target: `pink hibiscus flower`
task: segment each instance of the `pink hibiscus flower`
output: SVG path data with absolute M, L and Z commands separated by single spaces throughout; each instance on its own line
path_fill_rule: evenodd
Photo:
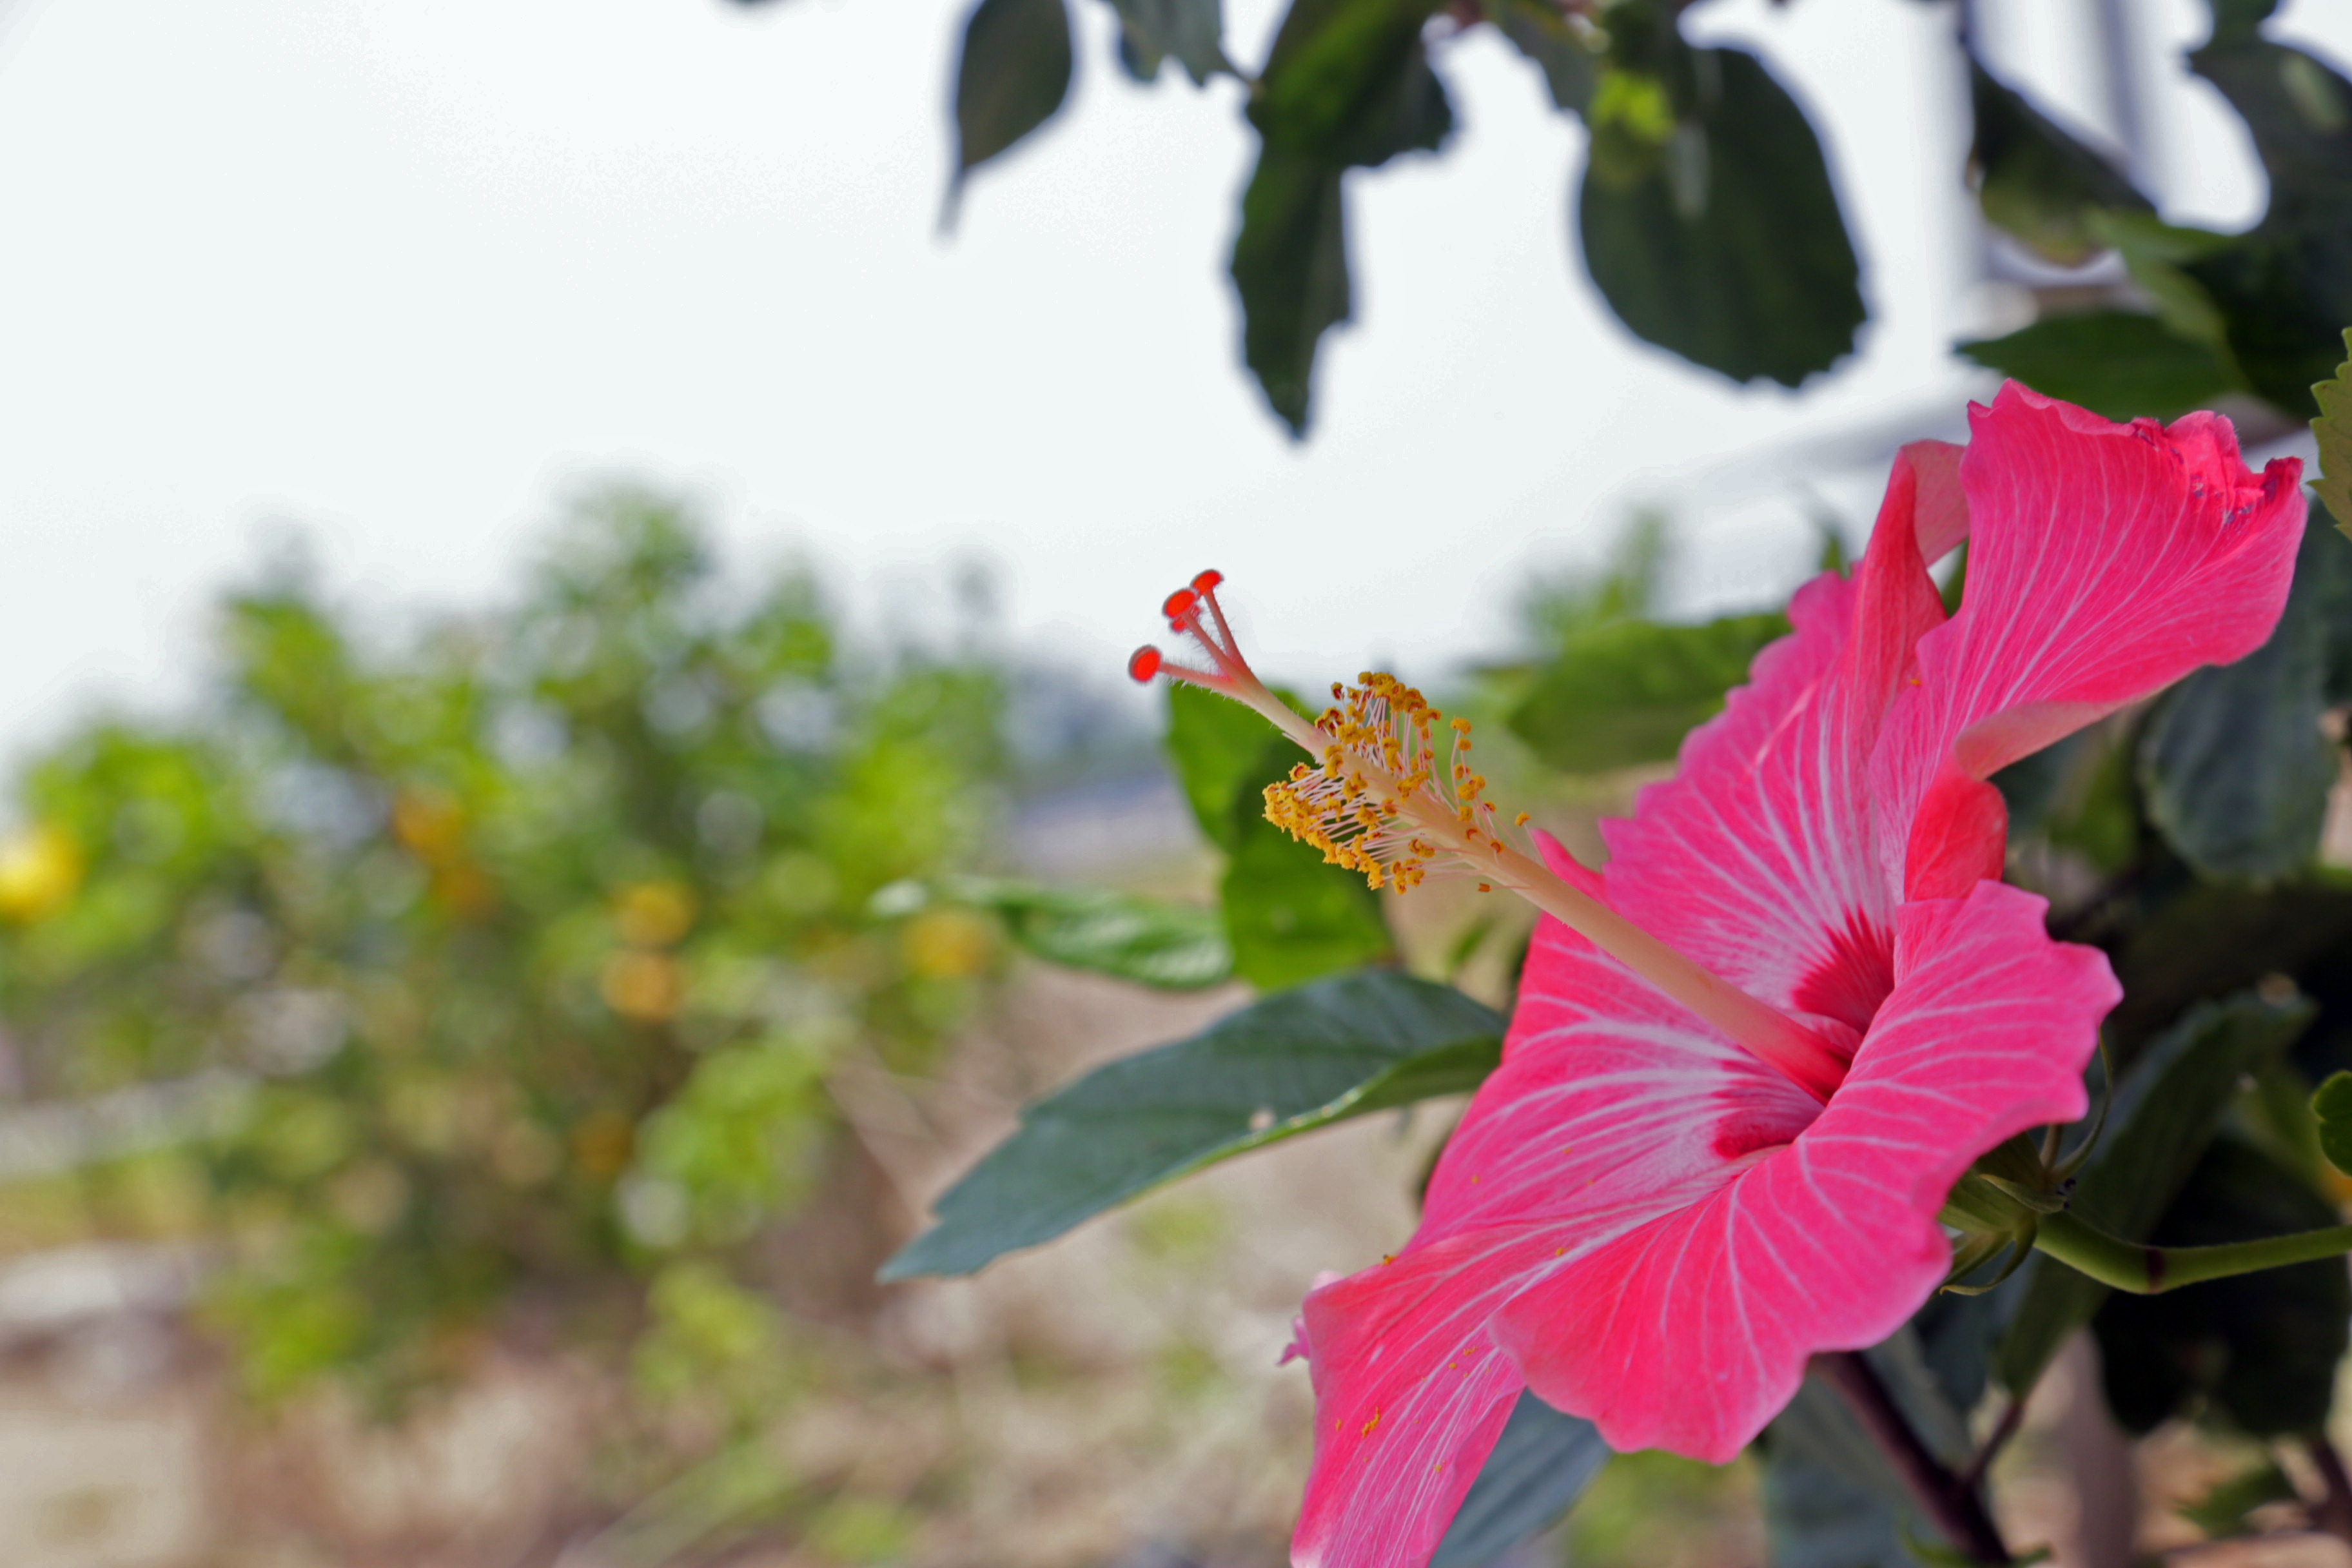
M 1540 867 L 1496 816 L 1461 752 L 1437 765 L 1416 693 L 1371 679 L 1317 727 L 1286 724 L 1323 763 L 1269 792 L 1270 815 L 1371 876 L 1410 885 L 1424 865 L 1463 865 L 1544 908 L 1499 1068 L 1481 1089 L 1435 1170 L 1419 1231 L 1391 1259 L 1308 1295 L 1299 1338 L 1316 1384 L 1316 1457 L 1293 1553 L 1299 1564 L 1416 1566 L 1427 1562 L 1524 1389 L 1594 1423 L 1610 1445 L 1728 1461 L 1788 1403 L 1813 1352 L 1866 1348 L 1894 1332 L 1945 1279 L 1952 1253 L 1937 1215 L 1974 1158 L 2016 1132 L 2084 1114 L 2083 1068 L 2118 991 L 2103 955 L 2048 938 L 2043 900 L 2000 883 L 2007 829 L 1994 772 L 2206 664 L 2236 660 L 2263 643 L 2283 607 L 2305 513 L 2294 459 L 2248 473 L 2228 422 L 2210 414 L 2121 426 L 2011 384 L 1972 416 L 1969 447 L 1921 442 L 1900 455 L 1865 556 L 1851 579 L 1826 574 L 1794 596 L 1791 635 L 1765 650 L 1722 714 L 1688 738 L 1675 778 L 1643 792 L 1632 818 L 1609 824 L 1605 878 L 1545 844 Z M 1170 603 L 1171 620 L 1202 637 L 1216 668 L 1172 671 L 1275 712 L 1233 645 L 1205 579 Z M 1968 539 L 1965 603 L 1947 620 L 1927 568 Z

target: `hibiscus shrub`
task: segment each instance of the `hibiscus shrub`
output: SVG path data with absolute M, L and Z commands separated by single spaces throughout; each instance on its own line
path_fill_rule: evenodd
M 2248 470 L 2229 422 L 2210 413 L 2124 426 L 2011 384 L 1971 415 L 1970 442 L 1904 447 L 1862 561 L 1823 572 L 1779 613 L 1694 628 L 1646 623 L 1628 590 L 1574 605 L 1553 668 L 1521 683 L 1511 720 L 1545 755 L 1647 763 L 1705 710 L 1591 868 L 1495 801 L 1468 733 L 1391 677 L 1366 675 L 1314 719 L 1251 671 L 1205 572 L 1164 606 L 1190 654 L 1139 649 L 1130 672 L 1171 679 L 1171 750 L 1205 832 L 1228 853 L 1224 935 L 1262 998 L 1193 1037 L 1100 1068 L 1045 1100 L 952 1189 L 885 1275 L 965 1274 L 1204 1164 L 1372 1110 L 1472 1091 L 1423 1188 L 1422 1226 L 1393 1255 L 1307 1295 L 1292 1347 L 1314 1382 L 1315 1457 L 1294 1552 L 1298 1563 L 1405 1568 L 1489 1563 L 1559 1521 L 1612 1453 L 1654 1447 L 1721 1463 L 1757 1445 L 1776 1562 L 2011 1561 L 1984 1496 L 1986 1467 L 2063 1340 L 2095 1334 L 2113 1413 L 2132 1432 L 2180 1415 L 2307 1453 L 2330 1494 L 2306 1496 L 2270 1460 L 2217 1489 L 2200 1519 L 2216 1535 L 2275 1502 L 2330 1528 L 2352 1496 L 2325 1430 L 2352 1306 L 2338 1205 L 2352 1182 L 2352 826 L 2343 714 L 2352 700 L 2352 544 L 2309 510 L 2296 458 Z M 1540 911 L 1508 1016 L 1348 941 L 1353 900 L 1402 894 L 1443 872 Z M 2321 495 L 2352 525 L 2352 364 L 2320 392 Z M 1754 654 L 1740 687 L 1707 692 L 1706 673 Z

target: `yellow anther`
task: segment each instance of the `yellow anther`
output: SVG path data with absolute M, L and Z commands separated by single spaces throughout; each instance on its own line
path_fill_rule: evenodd
M 1450 754 L 1440 757 L 1432 728 L 1441 715 L 1420 692 L 1388 675 L 1367 672 L 1356 686 L 1334 685 L 1336 702 L 1317 722 L 1318 766 L 1295 765 L 1286 781 L 1266 790 L 1266 816 L 1287 832 L 1321 850 L 1327 862 L 1360 871 L 1370 886 L 1402 892 L 1420 883 L 1431 865 L 1459 864 L 1479 842 L 1494 848 L 1504 829 L 1482 797 L 1488 782 L 1465 763 L 1470 721 L 1452 720 Z

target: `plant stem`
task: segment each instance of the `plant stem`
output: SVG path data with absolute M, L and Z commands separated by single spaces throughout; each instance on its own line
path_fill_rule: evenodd
M 2012 1395 L 1990 1434 L 1958 1479 L 1972 1491 L 1981 1484 L 1992 1463 L 2021 1426 L 2025 1407 L 2025 1399 Z
M 1954 1476 L 1925 1446 L 1864 1355 L 1853 1351 L 1816 1354 L 1811 1367 L 1842 1395 L 1934 1526 L 1972 1563 L 2000 1568 L 2012 1561 L 1975 1487 Z
M 2063 1212 L 2042 1217 L 2034 1242 L 2036 1248 L 2097 1281 L 2132 1294 L 2153 1294 L 2191 1284 L 2352 1253 L 2352 1225 L 2216 1246 L 2166 1247 L 2129 1242 L 2100 1231 L 2072 1214 Z
M 2332 1442 L 2323 1434 L 2307 1438 L 2307 1447 L 2325 1486 L 2325 1500 L 2313 1513 L 2313 1522 L 2320 1529 L 2342 1541 L 2352 1542 L 2352 1476 L 2347 1476 L 2345 1462 Z

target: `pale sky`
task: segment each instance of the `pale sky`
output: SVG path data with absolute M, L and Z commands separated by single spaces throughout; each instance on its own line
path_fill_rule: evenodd
M 307 526 L 337 588 L 369 603 L 478 603 L 496 594 L 566 489 L 603 475 L 652 479 L 706 497 L 742 559 L 804 550 L 862 606 L 898 603 L 971 556 L 995 567 L 1010 623 L 1027 646 L 1113 671 L 1173 582 L 1220 566 L 1263 663 L 1311 677 L 1378 655 L 1419 670 L 1496 645 L 1527 563 L 1590 557 L 1640 496 L 1670 492 L 1698 510 L 1753 481 L 1725 459 L 1864 424 L 1950 420 L 1971 388 L 1945 346 L 1999 320 L 2000 301 L 1976 285 L 1948 10 L 1899 0 L 1719 0 L 1693 14 L 1696 32 L 1757 41 L 1825 129 L 1874 311 L 1861 353 L 1805 395 L 1735 388 L 1625 338 L 1581 278 L 1565 218 L 1581 136 L 1549 109 L 1535 73 L 1485 30 L 1440 47 L 1462 127 L 1450 153 L 1351 177 L 1357 324 L 1326 342 L 1312 440 L 1289 443 L 1236 366 L 1237 313 L 1223 270 L 1249 152 L 1234 83 L 1131 85 L 1110 61 L 1108 6 L 1076 0 L 1080 63 L 1073 100 L 1045 135 L 975 179 L 951 240 L 935 233 L 949 152 L 944 100 L 962 1 L 792 0 L 753 12 L 701 0 L 0 0 L 0 757 L 17 755 L 96 699 L 157 704 L 185 691 L 214 595 L 257 562 L 275 523 Z M 2172 85 L 2158 103 L 2157 174 L 2171 217 L 2242 224 L 2260 209 L 2240 142 L 2186 156 L 2223 117 L 2201 85 Z M 1694 604 L 1759 597 L 1792 584 L 1811 551 L 1781 502 L 1696 519 L 1682 580 Z M 2079 72 L 2087 0 L 2011 0 L 1988 8 L 1995 45 L 2055 82 Z M 2277 28 L 2352 58 L 2352 8 L 2296 0 Z M 1260 59 L 1276 9 L 1265 0 L 1228 0 L 1228 49 Z M 2147 0 L 2153 49 L 2202 32 L 2199 0 Z

